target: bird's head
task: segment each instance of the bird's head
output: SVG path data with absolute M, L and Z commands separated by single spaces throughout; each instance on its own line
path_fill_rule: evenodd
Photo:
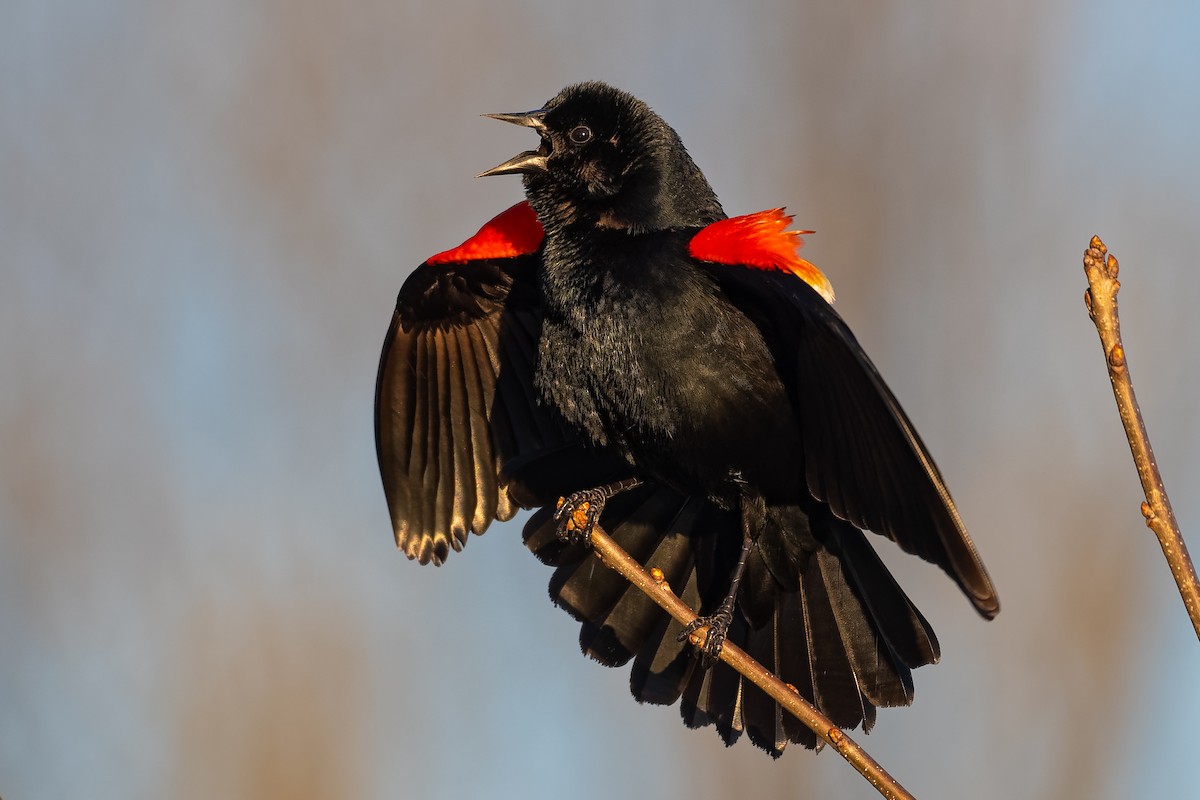
M 539 134 L 542 142 L 536 150 L 525 151 L 480 175 L 523 174 L 527 198 L 547 228 L 578 222 L 633 232 L 708 224 L 725 216 L 708 182 L 688 154 L 677 134 L 645 102 L 603 83 L 591 82 L 567 87 L 539 110 L 515 114 L 488 114 L 493 118 L 530 128 Z

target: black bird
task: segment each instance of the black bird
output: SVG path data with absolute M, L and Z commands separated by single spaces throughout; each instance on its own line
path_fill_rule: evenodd
M 727 636 L 844 727 L 873 726 L 877 707 L 912 703 L 912 668 L 938 661 L 939 647 L 932 629 L 883 565 L 861 530 L 872 530 L 946 571 L 987 619 L 1000 610 L 995 591 L 936 466 L 899 404 L 831 303 L 833 295 L 823 274 L 795 254 L 800 241 L 780 209 L 729 219 L 674 130 L 637 98 L 598 82 L 567 87 L 536 112 L 488 115 L 533 129 L 541 144 L 482 174 L 522 173 L 527 197 L 459 247 L 426 260 L 404 283 L 383 351 L 375 400 L 378 457 L 397 542 L 411 559 L 438 564 L 496 519 L 509 519 L 519 507 L 540 507 L 525 526 L 526 545 L 554 570 L 551 597 L 582 623 L 581 646 L 586 654 L 611 667 L 632 661 L 631 689 L 639 701 L 680 705 L 687 726 L 714 725 L 728 745 L 746 731 L 752 742 L 778 757 L 789 741 L 816 748 L 817 737 L 715 657 Z M 644 565 L 660 568 L 671 586 L 713 627 L 698 657 L 680 625 L 617 575 L 598 564 L 587 542 L 595 520 Z

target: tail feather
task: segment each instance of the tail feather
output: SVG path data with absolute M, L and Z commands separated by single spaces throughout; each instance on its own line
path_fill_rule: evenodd
M 847 580 L 840 560 L 828 551 L 821 551 L 816 558 L 820 569 L 843 648 L 857 682 L 857 690 L 872 705 L 905 705 L 911 702 L 911 672 L 891 652 Z M 864 715 L 864 729 L 869 730 L 869 726 Z
M 555 602 L 570 610 L 578 620 L 599 622 L 609 613 L 630 588 L 628 582 L 616 572 L 605 567 L 591 550 L 584 549 L 585 557 L 576 564 L 561 564 L 552 577 L 549 589 Z M 635 559 L 644 564 L 666 533 L 666 525 L 675 513 L 669 498 L 634 490 L 614 497 L 607 502 L 619 523 L 604 527 L 618 544 Z
M 631 692 L 638 701 L 658 705 L 673 705 L 680 697 L 684 686 L 697 663 L 693 655 L 693 648 L 689 642 L 678 639 L 684 627 L 671 618 L 661 614 L 658 625 L 647 638 L 633 663 L 630 679 Z
M 781 755 L 788 742 L 788 734 L 784 727 L 782 717 L 786 712 L 760 688 L 743 678 L 742 699 L 746 731 L 752 743 L 777 757 Z M 774 674 L 779 674 L 778 644 L 780 639 L 776 621 L 772 619 L 769 623 L 748 631 L 742 647 L 753 658 Z
M 686 688 L 692 685 L 693 676 L 700 671 L 694 648 L 688 641 L 678 641 L 684 627 L 664 613 L 663 618 L 668 620 L 656 650 L 652 650 L 655 641 L 652 636 L 647 642 L 635 663 L 631 679 L 631 690 L 638 701 L 672 704 L 682 696 Z M 701 602 L 694 551 L 693 556 L 687 565 L 682 576 L 671 583 L 673 589 L 683 602 L 693 609 L 699 608 Z M 697 727 L 706 723 L 689 724 L 689 727 Z M 688 701 L 684 700 L 681 709 Z
M 552 600 L 582 623 L 580 642 L 583 653 L 609 666 L 622 666 L 639 651 L 664 617 L 657 605 L 618 574 L 604 566 L 595 554 L 580 545 L 565 545 L 557 539 L 557 524 L 552 514 L 543 509 L 526 526 L 526 544 L 542 558 L 548 558 L 558 567 L 549 583 Z M 678 534 L 677 521 L 696 517 L 696 511 L 685 514 L 689 502 L 676 493 L 657 491 L 646 487 L 621 494 L 609 500 L 600 522 L 612 538 L 636 560 L 662 569 L 668 581 L 683 583 L 691 567 L 692 549 L 688 536 Z
M 681 698 L 681 713 L 684 723 L 689 727 L 696 728 L 710 725 L 714 726 L 725 745 L 730 746 L 738 740 L 745 728 L 742 699 L 743 680 L 741 675 L 724 662 L 717 662 L 707 671 L 694 669 Z M 730 640 L 744 641 L 747 629 L 744 617 L 736 615 L 730 629 Z
M 554 507 L 544 506 L 532 514 L 523 529 L 523 536 L 526 547 L 543 563 L 552 566 L 568 564 L 577 564 L 587 556 L 587 549 L 581 545 L 570 545 L 557 538 L 557 522 L 554 518 Z
M 679 640 L 684 626 L 663 613 L 658 627 L 645 641 L 634 663 L 631 675 L 631 691 L 638 701 L 671 706 L 680 697 L 698 665 L 693 646 L 686 640 Z M 689 499 L 683 506 L 671 526 L 679 541 L 687 543 L 682 549 L 684 557 L 666 561 L 655 560 L 648 565 L 663 570 L 665 581 L 690 608 L 700 609 L 702 601 L 698 577 L 697 550 L 705 550 L 704 560 L 711 562 L 713 557 L 708 554 L 721 529 L 722 519 L 728 524 L 728 516 L 705 502 Z
M 793 577 L 777 580 L 786 559 L 773 558 L 770 547 L 753 550 L 728 637 L 843 728 L 873 728 L 877 706 L 907 705 L 913 700 L 912 668 L 938 660 L 938 644 L 931 628 L 883 565 L 861 530 L 820 510 L 801 522 L 806 545 L 816 550 L 787 557 Z M 668 705 L 679 701 L 684 724 L 694 728 L 712 726 L 728 746 L 745 733 L 755 745 L 778 757 L 790 742 L 815 750 L 823 740 L 722 661 L 703 671 L 690 643 L 677 641 L 682 626 L 605 566 L 587 549 L 558 542 L 552 512 L 542 509 L 526 525 L 526 543 L 539 557 L 558 567 L 551 582 L 551 598 L 582 623 L 581 644 L 586 654 L 612 667 L 632 661 L 630 691 L 641 702 Z M 711 614 L 727 590 L 741 541 L 738 515 L 662 487 L 646 485 L 611 499 L 600 522 L 615 540 L 646 567 L 658 567 L 674 591 L 699 614 Z
M 609 611 L 628 587 L 628 583 L 618 574 L 604 567 L 591 549 L 581 544 L 568 544 L 557 537 L 558 524 L 552 508 L 544 507 L 535 512 L 525 526 L 523 534 L 526 546 L 543 562 L 556 567 L 549 588 L 552 599 L 579 620 L 586 621 Z M 633 490 L 616 496 L 608 502 L 601 525 L 631 556 L 640 560 L 648 555 L 665 533 L 661 520 L 654 519 L 656 509 L 660 511 L 665 500 L 647 487 Z
M 804 630 L 804 618 L 799 590 L 781 594 L 776 610 L 777 624 L 778 675 L 786 682 L 794 686 L 799 694 L 811 703 L 816 696 L 809 639 Z M 782 715 L 783 727 L 789 741 L 796 743 L 807 749 L 819 749 L 824 743 L 814 732 L 789 712 Z
M 595 615 L 585 623 L 581 632 L 581 646 L 586 654 L 606 664 L 623 665 L 642 648 L 664 616 L 657 604 L 637 588 L 625 582 L 625 590 L 608 612 Z M 683 577 L 691 562 L 691 543 L 684 537 L 671 533 L 660 538 L 654 551 L 641 561 L 661 569 L 668 581 Z M 568 602 L 570 598 L 564 593 L 560 602 Z
M 740 700 L 740 675 L 723 662 L 718 662 L 707 670 L 700 669 L 694 650 L 690 648 L 693 667 L 686 675 L 686 681 L 681 688 L 680 710 L 683 721 L 690 728 L 713 726 L 728 747 L 737 741 L 743 729 Z M 696 568 L 688 577 L 679 596 L 692 608 L 708 614 L 719 601 L 719 595 L 714 599 L 713 581 L 724 564 L 718 553 L 722 535 L 693 539 Z M 736 614 L 729 631 L 730 638 L 743 638 L 746 627 L 740 614 Z
M 815 691 L 814 702 L 838 727 L 855 728 L 864 718 L 864 699 L 838 627 L 825 582 L 819 564 L 819 553 L 817 558 L 810 559 L 807 570 L 801 575 L 801 601 L 807 638 L 809 642 L 810 667 Z
M 938 662 L 941 649 L 932 627 L 908 597 L 882 562 L 862 532 L 850 524 L 837 521 L 834 528 L 834 549 L 848 573 L 849 581 L 858 590 L 869 617 L 874 620 L 887 645 L 903 665 L 913 668 Z M 907 681 L 910 701 L 912 689 L 911 674 Z

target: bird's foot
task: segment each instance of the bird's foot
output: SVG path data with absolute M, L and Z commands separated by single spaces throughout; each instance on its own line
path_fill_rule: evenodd
M 560 540 L 573 544 L 581 544 L 590 547 L 592 531 L 598 521 L 608 499 L 619 493 L 640 485 L 643 482 L 635 477 L 597 488 L 581 490 L 559 499 L 554 517 L 558 523 L 557 534 Z
M 602 512 L 607 498 L 599 488 L 576 492 L 559 499 L 554 517 L 558 522 L 557 534 L 559 539 L 570 544 L 581 544 L 590 547 L 592 531 Z
M 678 637 L 678 641 L 683 641 L 689 638 L 702 627 L 707 626 L 708 630 L 702 643 L 696 645 L 698 653 L 701 659 L 701 668 L 706 671 L 719 659 L 733 616 L 733 608 L 731 603 L 723 602 L 715 614 L 696 618 L 684 628 Z

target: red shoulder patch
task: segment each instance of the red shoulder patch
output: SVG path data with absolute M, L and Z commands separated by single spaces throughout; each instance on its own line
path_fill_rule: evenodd
M 528 203 L 523 201 L 506 210 L 489 221 L 475 234 L 455 248 L 441 252 L 427 259 L 427 263 L 434 264 L 465 262 L 476 260 L 509 258 L 535 253 L 545 235 L 535 213 Z
M 804 244 L 800 236 L 814 231 L 790 231 L 786 229 L 793 219 L 780 208 L 721 220 L 702 228 L 689 242 L 689 254 L 698 260 L 730 265 L 738 265 L 761 269 L 792 272 L 809 284 L 830 303 L 835 299 L 831 283 L 817 267 L 798 257 L 797 251 Z

